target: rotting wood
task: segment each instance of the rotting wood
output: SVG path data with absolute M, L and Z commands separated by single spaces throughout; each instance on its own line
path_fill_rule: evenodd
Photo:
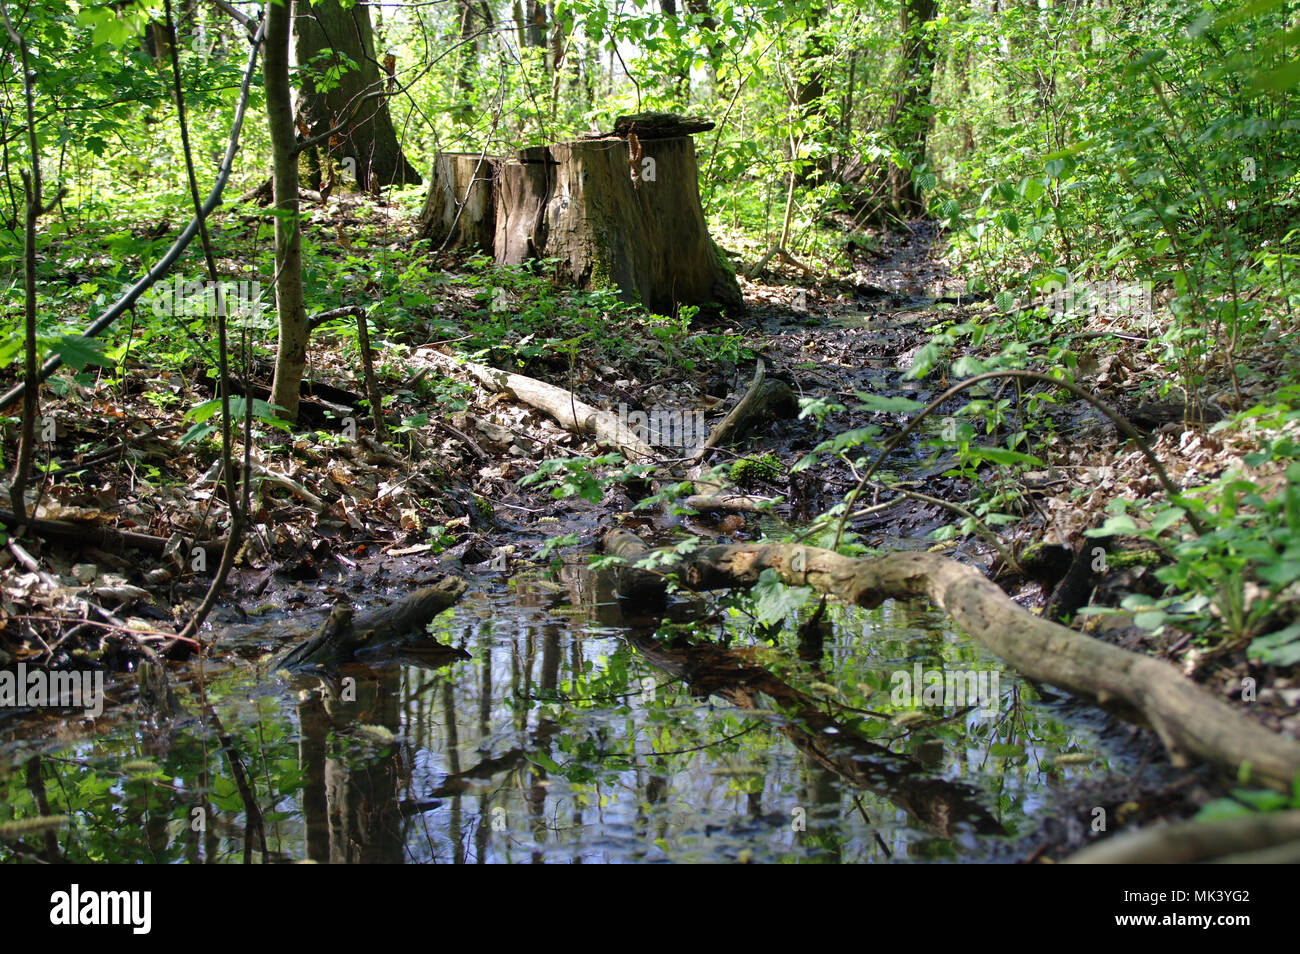
M 335 607 L 316 634 L 287 653 L 273 666 L 274 670 L 336 665 L 348 661 L 357 651 L 374 649 L 422 630 L 427 623 L 459 600 L 466 588 L 465 581 L 453 576 L 445 576 L 432 585 L 420 589 L 385 607 L 354 617 L 350 605 L 341 603 Z
M 694 458 L 694 462 L 701 460 L 707 451 L 726 443 L 743 434 L 757 423 L 776 417 L 791 417 L 797 410 L 797 402 L 792 390 L 785 382 L 766 377 L 764 362 L 759 358 L 756 363 L 755 374 L 745 394 L 732 410 L 715 426 Z
M 657 460 L 658 454 L 647 445 L 614 414 L 579 401 L 570 391 L 533 378 L 500 370 L 471 362 L 460 362 L 437 351 L 426 348 L 416 352 L 416 356 L 432 362 L 441 370 L 466 375 L 492 392 L 507 393 L 516 399 L 549 415 L 567 430 L 576 434 L 592 436 L 614 447 L 631 460 L 645 462 Z
M 10 510 L 0 510 L 0 524 L 13 528 L 26 526 L 31 534 L 38 537 L 78 542 L 108 551 L 130 548 L 136 549 L 155 555 L 164 554 L 169 542 L 167 538 L 83 522 L 35 518 L 20 519 Z M 189 546 L 203 549 L 209 557 L 219 556 L 224 546 L 223 540 L 195 540 Z
M 685 503 L 687 507 L 702 512 L 713 512 L 718 511 L 744 513 L 765 513 L 778 499 L 740 493 L 722 493 L 713 494 L 695 494 L 687 497 Z
M 421 237 L 429 240 L 435 248 L 452 250 L 464 247 L 472 249 L 490 248 L 495 228 L 494 189 L 497 161 L 478 154 L 454 153 L 440 153 L 435 158 L 424 205 L 420 215 Z
M 908 552 L 867 559 L 845 557 L 828 550 L 796 544 L 755 544 L 707 547 L 685 555 L 672 555 L 655 564 L 658 574 L 675 573 L 685 586 L 696 590 L 752 586 L 768 567 L 787 585 L 807 586 L 850 604 L 871 608 L 889 599 L 929 598 L 976 639 L 1028 678 L 1058 686 L 1154 730 L 1179 768 L 1196 758 L 1236 772 L 1247 770 L 1252 781 L 1286 791 L 1300 771 L 1300 742 L 1272 732 L 1187 679 L 1168 663 L 1127 651 L 1043 619 L 1021 608 L 976 569 L 931 553 Z M 629 556 L 646 553 L 644 544 L 628 530 L 613 530 L 604 538 L 607 552 Z M 633 576 L 632 595 L 642 596 L 655 590 L 654 574 Z

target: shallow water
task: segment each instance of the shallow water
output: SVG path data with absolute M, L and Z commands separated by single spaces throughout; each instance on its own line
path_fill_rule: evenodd
M 172 687 L 184 712 L 171 722 L 146 719 L 128 682 L 116 688 L 120 703 L 92 725 L 47 713 L 0 724 L 0 821 L 64 815 L 63 825 L 0 837 L 0 860 L 134 861 L 511 862 L 753 861 L 758 862 L 884 862 L 990 859 L 1052 806 L 1052 792 L 1121 765 L 1105 753 L 1091 726 L 1063 722 L 1064 706 L 1050 703 L 929 609 L 892 602 L 874 611 L 829 607 L 820 653 L 797 638 L 795 615 L 769 639 L 757 637 L 752 619 L 720 597 L 667 607 L 676 622 L 625 619 L 603 580 L 582 567 L 568 566 L 549 575 L 483 578 L 430 631 L 444 643 L 463 646 L 469 659 L 409 658 L 380 669 L 351 666 L 335 680 L 271 675 L 231 652 Z M 992 721 L 975 706 L 923 706 L 912 723 L 895 721 L 913 705 L 890 700 L 896 672 L 923 668 L 998 674 Z

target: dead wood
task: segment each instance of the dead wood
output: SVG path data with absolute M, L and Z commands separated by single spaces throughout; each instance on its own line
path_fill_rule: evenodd
M 581 401 L 570 391 L 536 379 L 469 362 L 460 362 L 432 349 L 422 349 L 417 354 L 433 363 L 441 370 L 469 377 L 492 392 L 508 393 L 516 399 L 548 414 L 567 430 L 575 434 L 589 435 L 614 447 L 631 460 L 652 461 L 657 459 L 656 451 L 640 440 L 614 413 L 596 408 Z
M 713 512 L 717 511 L 745 513 L 758 513 L 767 511 L 776 502 L 776 498 L 764 497 L 739 493 L 698 494 L 687 497 L 685 506 L 701 512 Z
M 744 396 L 719 424 L 715 426 L 694 459 L 697 463 L 709 449 L 728 443 L 743 435 L 756 425 L 771 419 L 792 417 L 797 411 L 797 401 L 791 388 L 781 380 L 766 378 L 764 362 L 760 359 L 756 363 L 755 374 Z
M 349 660 L 360 650 L 373 650 L 420 632 L 428 622 L 459 600 L 466 588 L 465 582 L 457 577 L 445 576 L 433 585 L 422 588 L 385 607 L 367 612 L 354 618 L 350 605 L 343 603 L 337 605 L 315 635 L 285 654 L 273 669 L 291 669 L 319 666 L 333 666 Z
M 1224 862 L 1262 855 L 1278 860 L 1287 859 L 1293 863 L 1300 859 L 1300 810 L 1198 822 L 1193 821 L 1116 836 L 1083 848 L 1064 861 L 1068 864 L 1130 864 Z
M 31 534 L 40 538 L 75 542 L 96 547 L 111 552 L 129 548 L 136 549 L 155 555 L 163 555 L 169 542 L 167 538 L 87 523 L 37 518 L 19 519 L 12 511 L 0 510 L 0 523 L 12 528 L 25 526 Z M 224 545 L 224 540 L 194 541 L 190 546 L 203 548 L 209 556 L 219 556 Z
M 930 598 L 972 636 L 1028 678 L 1055 685 L 1113 710 L 1121 716 L 1153 728 L 1177 765 L 1184 766 L 1192 759 L 1203 760 L 1232 771 L 1248 770 L 1251 780 L 1287 791 L 1300 769 L 1300 743 L 1270 731 L 1185 678 L 1170 664 L 1118 648 L 1028 613 L 974 568 L 930 553 L 898 553 L 871 559 L 856 559 L 797 543 L 706 547 L 684 556 L 672 555 L 656 566 L 658 573 L 675 573 L 686 587 L 699 590 L 754 585 L 763 569 L 772 568 L 784 583 L 809 587 L 853 605 L 873 608 L 888 599 Z M 641 541 L 627 530 L 614 530 L 604 538 L 608 553 L 633 555 Z M 633 595 L 654 590 L 649 577 L 629 577 Z

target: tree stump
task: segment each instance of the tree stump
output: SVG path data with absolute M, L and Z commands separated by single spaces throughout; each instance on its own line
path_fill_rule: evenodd
M 440 153 L 435 158 L 428 191 L 419 219 L 421 226 L 421 237 L 430 240 L 436 249 L 480 249 L 490 247 L 495 227 L 493 200 L 493 181 L 497 166 L 496 161 L 476 154 Z
M 471 172 L 478 158 L 441 154 L 436 161 L 422 219 L 425 235 L 447 241 L 447 247 L 472 248 L 492 254 L 499 264 L 518 264 L 531 259 L 555 259 L 557 278 L 583 289 L 610 288 L 656 312 L 670 314 L 683 305 L 697 305 L 706 313 L 741 311 L 744 306 L 735 276 L 710 237 L 699 197 L 695 146 L 688 133 L 708 124 L 654 113 L 654 123 L 637 117 L 620 117 L 620 133 L 524 149 L 510 157 L 492 159 L 493 175 Z M 484 226 L 489 215 L 494 223 L 490 230 Z

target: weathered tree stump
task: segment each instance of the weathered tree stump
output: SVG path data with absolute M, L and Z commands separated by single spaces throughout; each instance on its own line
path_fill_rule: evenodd
M 497 167 L 495 161 L 478 154 L 441 153 L 435 158 L 428 191 L 420 217 L 421 237 L 428 239 L 439 249 L 476 248 L 490 247 L 495 227 L 493 200 L 493 179 Z
M 525 149 L 510 157 L 490 160 L 494 172 L 473 174 L 478 156 L 439 155 L 422 219 L 426 236 L 447 240 L 448 247 L 473 248 L 492 254 L 500 264 L 517 264 L 536 258 L 557 259 L 557 278 L 581 288 L 610 288 L 656 312 L 671 313 L 683 305 L 696 305 L 707 311 L 736 312 L 744 307 L 736 278 L 710 237 L 700 201 L 695 147 L 688 132 L 708 127 L 706 122 L 655 114 L 650 117 L 620 117 L 620 133 Z M 493 222 L 490 238 L 485 224 L 489 215 Z

